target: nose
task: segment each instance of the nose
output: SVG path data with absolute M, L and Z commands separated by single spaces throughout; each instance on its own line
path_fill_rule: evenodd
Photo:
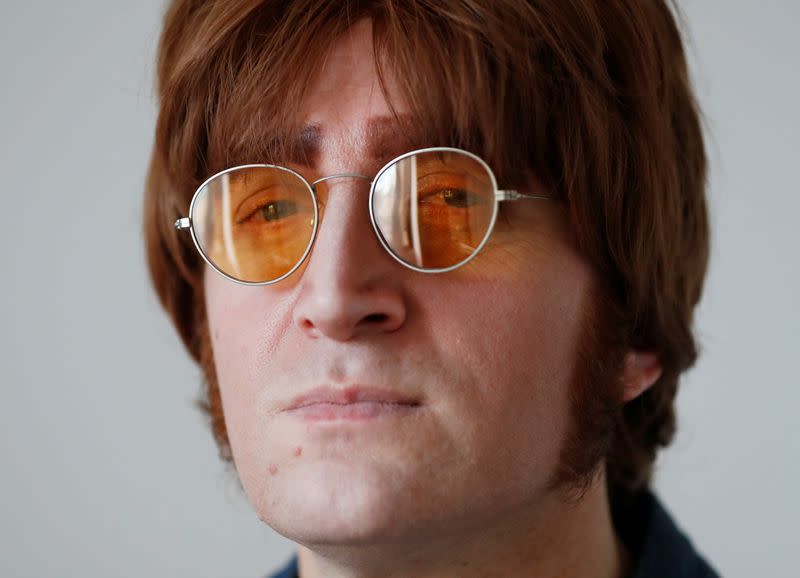
M 312 339 L 324 337 L 343 342 L 370 335 L 375 336 L 397 330 L 405 323 L 407 310 L 401 283 L 404 270 L 382 247 L 371 225 L 367 198 L 368 186 L 362 179 L 346 178 L 326 183 L 327 201 L 324 205 L 314 245 L 298 282 L 298 294 L 293 313 L 293 322 Z

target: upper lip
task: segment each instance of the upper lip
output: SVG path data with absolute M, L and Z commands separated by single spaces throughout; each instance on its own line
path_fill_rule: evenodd
M 321 386 L 293 398 L 289 403 L 284 406 L 283 411 L 294 409 L 318 403 L 350 404 L 360 402 L 373 402 L 394 403 L 412 405 L 419 405 L 419 400 L 409 396 L 387 389 L 379 387 L 362 385 L 352 385 L 342 388 L 337 388 L 330 386 Z

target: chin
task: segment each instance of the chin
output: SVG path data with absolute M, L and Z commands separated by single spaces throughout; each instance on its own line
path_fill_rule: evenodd
M 271 484 L 266 490 L 266 498 L 258 508 L 261 519 L 279 533 L 292 540 L 304 544 L 362 544 L 390 539 L 409 530 L 403 518 L 411 510 L 405 502 L 408 496 L 398 496 L 391 490 L 400 488 L 397 483 L 375 473 L 367 474 L 340 467 L 324 467 L 312 472 L 310 467 L 295 476 L 287 475 L 284 480 Z

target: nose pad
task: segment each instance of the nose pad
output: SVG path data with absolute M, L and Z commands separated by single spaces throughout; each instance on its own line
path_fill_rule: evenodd
M 323 186 L 319 196 L 319 223 L 314 246 L 304 265 L 298 294 L 293 313 L 295 325 L 308 336 L 314 338 L 326 337 L 338 341 L 348 341 L 355 338 L 395 331 L 404 324 L 407 310 L 398 272 L 401 268 L 383 248 L 372 226 L 362 187 L 357 182 L 350 186 L 337 182 L 333 187 Z M 332 179 L 352 177 L 369 182 L 369 177 L 355 174 L 339 174 L 317 180 L 312 185 L 317 192 L 317 185 Z M 337 189 L 335 200 L 330 197 L 331 188 Z

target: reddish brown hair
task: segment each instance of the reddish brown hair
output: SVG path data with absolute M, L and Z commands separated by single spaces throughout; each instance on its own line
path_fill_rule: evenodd
M 215 171 L 244 162 L 261 162 L 281 155 L 273 135 L 285 134 L 294 121 L 295 109 L 333 41 L 358 18 L 373 19 L 375 57 L 381 71 L 389 64 L 429 143 L 469 148 L 487 160 L 503 183 L 517 187 L 530 172 L 568 204 L 572 228 L 580 248 L 603 282 L 587 324 L 589 339 L 579 350 L 581 364 L 573 404 L 577 426 L 564 450 L 562 478 L 583 480 L 605 459 L 611 489 L 631 490 L 647 485 L 658 446 L 668 445 L 674 430 L 674 399 L 680 374 L 694 363 L 697 354 L 691 328 L 693 311 L 701 295 L 707 261 L 709 237 L 704 191 L 706 162 L 698 112 L 691 89 L 680 35 L 671 8 L 662 0 L 376 0 L 372 1 L 266 0 L 174 0 L 166 13 L 158 60 L 159 113 L 145 202 L 145 232 L 152 283 L 192 356 L 201 363 L 207 379 L 203 403 L 224 460 L 231 460 L 205 317 L 202 278 L 204 266 L 188 235 L 176 232 L 172 222 L 186 213 L 195 186 Z M 619 408 L 619 389 L 607 380 L 618 374 L 624 348 L 656 351 L 665 370 L 655 385 L 631 403 Z M 597 357 L 603 349 L 617 354 Z

